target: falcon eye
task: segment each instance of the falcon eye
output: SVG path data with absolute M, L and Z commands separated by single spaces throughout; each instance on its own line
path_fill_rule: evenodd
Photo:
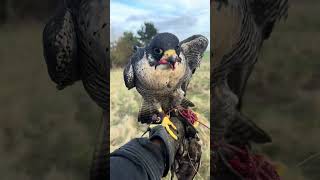
M 155 48 L 154 51 L 154 53 L 158 54 L 162 54 L 163 52 L 163 50 L 159 48 Z
M 179 56 L 180 52 L 180 46 L 178 46 L 180 45 L 176 46 L 176 52 Z

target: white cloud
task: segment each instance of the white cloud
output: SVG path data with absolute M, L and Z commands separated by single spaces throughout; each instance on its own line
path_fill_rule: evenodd
M 129 31 L 136 32 L 146 20 L 153 22 L 160 32 L 170 32 L 176 34 L 179 38 L 181 40 L 195 34 L 202 34 L 210 38 L 210 7 L 209 0 L 205 1 L 185 0 L 159 0 L 155 1 L 141 0 L 132 1 L 120 0 L 111 0 L 111 10 L 110 14 L 111 22 L 111 41 L 113 41 L 120 37 L 124 31 Z

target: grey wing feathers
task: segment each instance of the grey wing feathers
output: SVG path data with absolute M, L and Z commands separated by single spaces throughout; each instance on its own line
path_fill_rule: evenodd
M 47 66 L 48 72 L 50 77 L 57 85 L 57 89 L 62 89 L 80 79 L 79 67 L 79 63 L 77 60 L 77 53 L 78 49 L 77 44 L 77 40 L 74 23 L 70 10 L 66 8 L 62 8 L 57 11 L 56 15 L 46 24 L 43 33 L 43 51 Z
M 66 0 L 58 9 L 57 13 L 49 22 L 46 26 L 43 33 L 43 40 L 44 54 L 48 68 L 49 74 L 52 80 L 58 84 L 58 88 L 61 89 L 77 80 L 82 80 L 85 89 L 92 99 L 103 109 L 107 109 L 109 101 L 109 82 L 108 84 L 109 74 L 108 72 L 109 68 L 109 28 L 107 27 L 109 23 L 108 15 L 109 9 L 109 4 L 107 1 L 95 0 L 86 1 Z
M 131 63 L 131 59 L 130 61 L 125 68 L 123 73 L 124 77 L 125 84 L 128 89 L 131 89 L 135 87 L 135 81 L 134 74 L 133 65 Z
M 208 45 L 208 39 L 205 37 L 201 35 L 194 35 L 180 42 L 180 46 L 187 61 L 190 69 L 193 73 L 196 69 L 200 64 L 201 59 Z
M 94 0 L 89 1 L 81 1 L 79 8 L 79 12 L 77 19 L 78 28 L 77 35 L 79 38 L 79 57 L 81 64 L 81 73 L 83 84 L 85 89 L 93 100 L 103 109 L 107 109 L 109 101 L 109 82 L 108 84 L 109 75 L 108 71 L 109 67 L 108 63 L 109 59 L 108 53 L 109 49 L 107 48 L 109 43 L 109 29 L 107 26 L 109 20 L 107 15 L 109 10 L 109 5 L 106 1 Z
M 253 14 L 253 16 L 257 25 L 262 28 L 263 37 L 264 39 L 268 39 L 269 38 L 275 24 L 275 22 L 279 20 L 284 17 L 286 18 L 288 14 L 288 10 L 289 6 L 288 0 L 249 0 L 250 4 L 250 7 Z
M 240 111 L 242 102 L 242 98 L 245 88 L 247 81 L 252 71 L 257 60 L 259 51 L 264 40 L 269 38 L 273 30 L 275 23 L 280 19 L 287 16 L 288 6 L 288 0 L 248 0 L 250 7 L 251 11 L 244 11 L 246 15 L 244 19 L 246 23 L 241 27 L 243 37 L 247 36 L 249 38 L 241 38 L 246 41 L 243 41 L 237 45 L 238 48 L 234 48 L 237 52 L 237 57 L 229 59 L 243 59 L 242 67 L 237 67 L 233 68 L 232 72 L 228 76 L 228 83 L 231 89 L 239 98 L 239 103 L 237 107 Z M 244 46 L 245 47 L 251 47 L 244 51 L 239 51 L 237 50 L 245 50 Z M 250 21 L 249 17 L 253 17 L 254 21 Z M 251 57 L 247 54 L 252 53 Z M 259 48 L 255 48 L 255 43 L 256 45 Z M 251 26 L 248 25 L 249 22 Z
M 198 66 L 200 65 L 201 59 L 208 45 L 208 39 L 205 37 L 201 35 L 194 35 L 180 42 L 179 46 L 180 46 L 188 64 L 188 66 L 191 72 L 186 79 L 182 84 L 181 87 L 185 94 L 186 95 L 187 88 L 191 79 L 192 74 L 193 74 Z
M 107 55 L 109 44 L 109 29 L 107 26 L 109 23 L 109 19 L 107 18 L 108 14 L 109 5 L 106 1 L 94 0 L 89 1 L 82 1 L 79 8 L 77 20 L 78 28 L 78 33 L 80 46 L 82 47 L 82 51 L 89 55 L 96 53 L 96 50 L 94 46 L 98 46 L 101 50 L 100 54 L 104 54 L 105 58 L 99 58 L 93 59 L 87 58 L 86 61 L 93 61 L 87 63 L 92 63 L 96 66 L 97 70 L 101 73 L 105 73 L 107 68 Z
M 224 109 L 220 109 L 214 108 L 215 119 L 220 129 L 226 128 L 223 133 L 226 138 L 222 138 L 232 143 L 247 143 L 250 141 L 257 143 L 264 143 L 272 141 L 270 137 L 252 121 L 241 113 L 242 98 L 244 93 L 247 81 L 257 61 L 260 50 L 265 39 L 269 38 L 275 24 L 278 20 L 287 15 L 288 7 L 288 0 L 243 0 L 241 1 L 215 0 L 218 11 L 216 11 L 213 20 L 224 18 L 225 21 L 215 21 L 214 32 L 214 37 L 219 38 L 224 41 L 217 42 L 231 42 L 229 43 L 220 43 L 214 42 L 215 62 L 212 77 L 213 81 L 217 82 L 213 92 L 215 107 L 229 107 Z M 228 29 L 225 33 L 223 29 Z M 227 84 L 223 83 L 227 80 Z M 225 28 L 222 27 L 224 24 Z
M 138 61 L 142 59 L 144 54 L 145 49 L 141 47 L 134 47 L 134 53 L 131 57 L 123 72 L 125 84 L 128 89 L 131 89 L 135 87 L 135 79 L 134 64 Z

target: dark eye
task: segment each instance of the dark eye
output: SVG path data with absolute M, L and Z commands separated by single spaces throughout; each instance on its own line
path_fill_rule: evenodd
M 176 50 L 175 48 L 177 54 L 179 55 L 180 51 L 180 46 L 176 46 Z
M 155 48 L 154 51 L 155 54 L 162 54 L 163 52 L 163 50 L 159 48 Z

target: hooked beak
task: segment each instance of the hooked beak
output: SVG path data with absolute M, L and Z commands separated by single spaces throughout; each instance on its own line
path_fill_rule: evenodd
M 170 66 L 173 71 L 175 68 L 176 61 L 177 62 L 181 62 L 181 60 L 174 49 L 170 49 L 166 51 L 165 50 L 164 54 L 160 60 L 159 59 L 158 65 L 165 64 L 171 65 Z M 156 64 L 155 69 L 157 66 Z

